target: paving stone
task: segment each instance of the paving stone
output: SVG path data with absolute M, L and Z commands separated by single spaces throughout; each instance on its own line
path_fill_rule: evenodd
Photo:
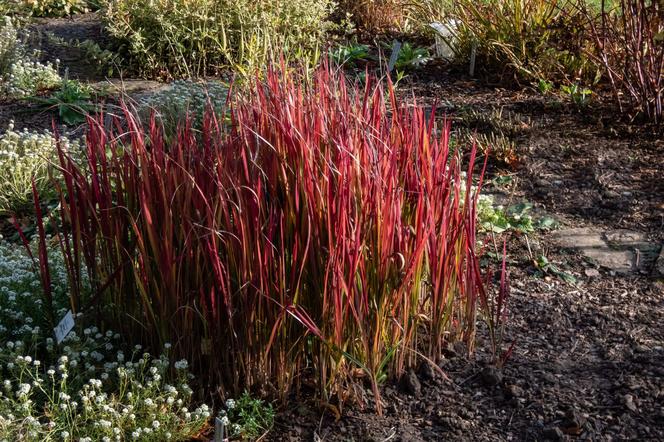
M 659 257 L 656 262 L 653 271 L 653 276 L 657 277 L 661 277 L 664 278 L 664 244 L 661 249 Z
M 603 267 L 618 273 L 626 273 L 642 271 L 649 273 L 653 268 L 662 248 L 659 244 L 648 241 L 644 233 L 622 229 L 604 232 L 594 228 L 573 228 L 560 230 L 552 234 L 552 238 L 561 248 L 576 250 L 594 262 Z
M 154 81 L 135 79 L 127 79 L 123 80 L 117 79 L 111 79 L 99 82 L 92 85 L 95 89 L 108 91 L 111 93 L 125 93 L 130 95 L 148 93 L 153 93 L 169 87 L 168 83 L 163 83 Z

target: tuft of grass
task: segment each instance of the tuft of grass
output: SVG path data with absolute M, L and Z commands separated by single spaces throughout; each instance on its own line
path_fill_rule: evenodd
M 156 349 L 171 341 L 176 357 L 186 357 L 203 386 L 218 386 L 224 396 L 255 388 L 283 398 L 304 376 L 314 381 L 318 395 L 329 401 L 361 400 L 353 386 L 363 381 L 372 387 L 378 413 L 382 411 L 378 385 L 385 379 L 401 374 L 423 357 L 436 360 L 447 342 L 460 338 L 472 349 L 478 316 L 495 326 L 503 319 L 504 294 L 497 308 L 484 281 L 477 256 L 477 204 L 484 169 L 473 183 L 477 150 L 472 150 L 467 165 L 449 149 L 450 124 L 437 127 L 434 111 L 426 118 L 424 108 L 399 103 L 392 87 L 368 79 L 362 89 L 328 66 L 323 66 L 307 81 L 283 66 L 269 69 L 264 81 L 255 80 L 248 94 L 233 97 L 228 124 L 207 112 L 199 132 L 192 129 L 192 114 L 181 124 L 176 137 L 165 137 L 156 117 L 144 125 L 128 110 L 111 125 L 104 124 L 104 115 L 88 120 L 87 167 L 81 167 L 64 151 L 59 152 L 64 184 L 60 191 L 61 240 L 70 272 L 73 309 L 104 309 L 104 317 L 127 335 Z M 93 291 L 91 303 L 80 302 L 80 263 L 86 263 Z

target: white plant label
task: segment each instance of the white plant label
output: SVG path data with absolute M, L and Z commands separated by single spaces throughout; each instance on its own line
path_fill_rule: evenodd
M 401 50 L 401 46 L 402 46 L 401 42 L 395 39 L 392 46 L 392 50 L 390 59 L 388 65 L 388 72 L 391 72 L 394 68 L 398 59 L 399 54 Z
M 74 327 L 74 320 L 73 315 L 71 310 L 69 310 L 59 323 L 54 329 L 56 340 L 59 345 Z
M 215 425 L 214 442 L 228 442 L 228 438 L 226 434 L 227 433 L 226 428 L 222 420 L 217 417 L 215 419 Z

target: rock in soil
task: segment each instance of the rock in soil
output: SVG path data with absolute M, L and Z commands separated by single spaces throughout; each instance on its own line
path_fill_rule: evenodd
M 571 409 L 566 412 L 564 420 L 560 426 L 561 431 L 566 434 L 578 436 L 583 432 L 583 428 L 586 422 L 585 417 L 573 409 Z
M 412 396 L 420 396 L 421 392 L 421 385 L 414 371 L 410 370 L 404 374 L 401 379 L 401 389 L 406 393 Z
M 508 399 L 517 398 L 523 397 L 524 393 L 524 390 L 520 386 L 512 384 L 510 384 L 505 386 L 505 394 Z
M 634 401 L 634 396 L 630 394 L 625 394 L 623 398 L 624 400 L 625 407 L 630 410 L 630 411 L 635 412 L 638 410 L 637 406 Z
M 630 273 L 641 271 L 650 272 L 659 254 L 660 248 L 658 244 L 647 241 L 643 233 L 622 229 L 617 229 L 604 232 L 594 228 L 581 227 L 561 230 L 553 234 L 554 241 L 564 248 L 578 251 L 591 260 L 603 267 L 618 273 Z
M 503 375 L 501 371 L 495 367 L 489 366 L 484 368 L 480 374 L 481 381 L 485 386 L 490 387 L 497 386 L 503 382 Z
M 556 427 L 552 427 L 542 430 L 542 440 L 549 441 L 564 441 L 565 439 L 564 433 L 562 432 L 560 428 Z
M 653 272 L 653 276 L 657 277 L 661 277 L 664 278 L 664 245 L 663 245 L 658 259 L 655 264 Z
M 427 381 L 435 380 L 436 374 L 431 364 L 426 361 L 423 361 L 420 366 L 419 369 L 419 375 L 422 380 Z

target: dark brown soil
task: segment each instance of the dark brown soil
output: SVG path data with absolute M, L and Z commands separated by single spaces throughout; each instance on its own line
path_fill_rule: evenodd
M 512 284 L 511 315 L 505 342 L 515 342 L 513 354 L 501 372 L 485 372 L 488 356 L 481 350 L 470 359 L 462 352 L 447 354 L 439 364 L 451 381 L 438 377 L 430 381 L 419 375 L 423 391 L 415 397 L 407 395 L 394 381 L 382 389 L 386 414 L 379 418 L 372 407 L 351 409 L 337 422 L 334 417 L 301 404 L 281 413 L 270 440 L 381 441 L 512 440 L 664 440 L 664 284 L 647 275 L 621 275 L 602 269 L 586 273 L 593 263 L 554 247 L 545 231 L 527 236 L 512 234 L 508 249 Z M 617 118 L 605 118 L 606 107 L 577 110 L 567 103 L 531 92 L 489 88 L 471 80 L 455 78 L 442 70 L 437 78 L 432 75 L 400 85 L 405 96 L 415 95 L 419 102 L 437 106 L 452 119 L 471 109 L 487 112 L 502 109 L 503 117 L 518 126 L 510 133 L 517 145 L 518 161 L 514 171 L 495 164 L 491 173 L 512 175 L 512 185 L 505 189 L 515 201 L 528 201 L 559 220 L 563 227 L 591 226 L 606 230 L 620 228 L 646 232 L 654 242 L 664 243 L 664 141 L 648 131 L 640 131 Z M 533 260 L 542 255 L 577 279 L 575 286 L 536 271 Z
M 40 19 L 28 28 L 31 37 L 29 41 L 32 48 L 39 50 L 41 54 L 41 61 L 58 62 L 67 71 L 69 78 L 78 79 L 82 81 L 96 81 L 104 79 L 106 73 L 86 50 L 76 44 L 87 41 L 96 43 L 102 50 L 109 46 L 109 38 L 105 35 L 99 14 L 95 13 L 73 15 L 68 18 L 58 18 Z

